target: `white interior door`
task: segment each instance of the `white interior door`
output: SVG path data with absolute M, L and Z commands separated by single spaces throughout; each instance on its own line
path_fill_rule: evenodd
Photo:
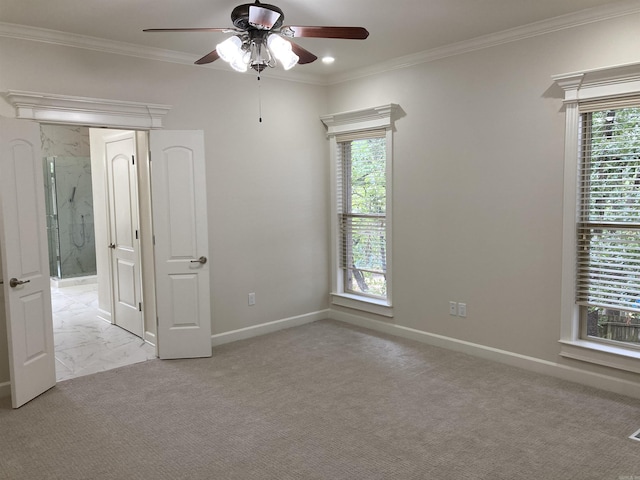
M 156 280 L 156 298 L 158 322 L 158 353 L 160 358 L 187 358 L 212 356 L 210 314 L 208 244 L 204 144 L 202 131 L 150 131 L 153 218 L 155 239 Z
M 112 289 L 113 306 L 112 313 L 112 321 L 117 325 L 142 338 L 144 330 L 142 310 L 142 296 L 138 206 L 137 179 L 135 163 L 135 132 L 121 133 L 105 139 L 105 152 L 107 165 L 109 210 Z
M 39 124 L 31 122 L 0 117 L 0 247 L 3 269 L 3 284 L 7 325 L 12 398 L 13 407 L 17 408 L 55 385 L 56 381 L 52 315 L 46 229 L 43 170 Z

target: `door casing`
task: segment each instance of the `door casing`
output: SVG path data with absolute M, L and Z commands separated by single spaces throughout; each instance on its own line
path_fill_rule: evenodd
M 9 90 L 4 96 L 16 109 L 16 118 L 69 125 L 82 125 L 93 127 L 134 130 L 142 141 L 137 142 L 139 147 L 144 149 L 144 154 L 138 158 L 147 158 L 148 144 L 145 140 L 147 132 L 151 129 L 162 129 L 162 120 L 171 107 L 166 105 L 128 102 L 81 97 Z M 146 229 L 148 234 L 144 237 L 150 244 L 142 247 L 143 255 L 150 255 L 151 261 L 146 261 L 145 274 L 154 279 L 153 244 L 152 228 L 142 224 L 141 229 Z M 149 187 L 148 196 L 140 196 L 140 202 L 146 204 L 151 212 L 151 193 Z M 154 282 L 144 281 L 143 285 L 146 290 Z M 145 292 L 148 299 L 155 297 L 155 291 L 151 296 Z M 149 162 L 141 163 L 150 169 Z M 150 335 L 156 336 L 151 332 L 145 332 L 145 336 Z M 149 223 L 152 215 L 148 215 Z M 149 303 L 155 306 L 155 301 Z M 152 316 L 155 320 L 155 311 Z

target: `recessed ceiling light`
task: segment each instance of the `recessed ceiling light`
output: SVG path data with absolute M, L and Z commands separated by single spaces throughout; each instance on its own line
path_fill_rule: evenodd
M 326 64 L 332 64 L 335 60 L 335 58 L 330 56 L 327 56 L 322 58 L 322 62 Z

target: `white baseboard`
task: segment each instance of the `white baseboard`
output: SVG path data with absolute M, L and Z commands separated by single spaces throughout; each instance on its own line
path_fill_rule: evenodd
M 113 323 L 111 317 L 111 312 L 98 308 L 97 311 L 97 318 L 98 318 L 112 324 Z
M 612 392 L 640 399 L 640 383 L 633 382 L 575 368 L 568 366 L 482 345 L 451 338 L 385 322 L 379 321 L 340 311 L 330 310 L 329 318 L 361 327 L 366 328 L 435 346 L 445 348 L 463 353 L 517 367 L 569 381 Z
M 219 334 L 212 335 L 211 339 L 213 347 L 220 345 L 236 341 L 258 336 L 288 328 L 302 325 L 329 318 L 329 310 L 323 310 L 294 317 L 274 321 Z
M 70 286 L 74 286 L 90 284 L 97 284 L 97 275 L 87 275 L 89 276 L 84 276 L 60 279 L 55 277 L 51 277 L 50 282 L 51 286 L 58 288 L 62 288 Z
M 0 383 L 0 398 L 8 397 L 11 396 L 11 383 L 9 382 L 2 382 L 4 383 Z
M 155 347 L 157 344 L 156 337 L 157 339 L 156 334 L 153 333 L 145 330 L 144 334 L 144 338 L 145 342 Z

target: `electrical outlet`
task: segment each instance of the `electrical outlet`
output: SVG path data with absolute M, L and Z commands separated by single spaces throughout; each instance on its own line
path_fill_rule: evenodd
M 450 301 L 449 304 L 449 314 L 453 316 L 456 316 L 458 313 L 458 306 L 456 302 L 452 301 Z
M 467 315 L 467 307 L 466 303 L 458 303 L 458 316 L 461 317 L 465 318 Z
M 255 293 L 249 293 L 248 296 L 248 305 L 251 306 L 255 305 L 256 302 Z

